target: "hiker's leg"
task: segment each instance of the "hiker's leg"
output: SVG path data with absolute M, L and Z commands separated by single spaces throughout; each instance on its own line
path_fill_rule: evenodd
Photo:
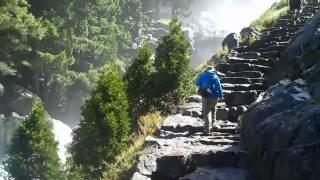
M 217 112 L 216 108 L 218 100 L 218 98 L 212 98 L 210 104 L 211 102 L 211 126 L 213 126 L 216 120 L 216 110 Z
M 208 115 L 210 111 L 210 104 L 209 99 L 205 98 L 202 98 L 202 111 L 203 119 L 205 124 L 204 125 L 204 133 L 209 134 L 210 132 L 211 125 L 210 121 L 210 117 L 209 119 Z

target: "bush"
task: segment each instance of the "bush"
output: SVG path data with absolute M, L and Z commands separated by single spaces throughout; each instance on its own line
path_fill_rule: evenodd
M 149 91 L 150 87 L 148 87 L 149 83 L 151 79 L 151 74 L 153 70 L 152 51 L 149 45 L 148 44 L 144 44 L 142 48 L 139 51 L 138 56 L 134 59 L 132 63 L 129 67 L 126 73 L 125 78 L 128 84 L 127 94 L 128 94 L 131 109 L 133 114 L 138 117 L 140 115 L 147 112 L 148 108 L 146 107 L 147 95 L 148 90 Z
M 31 113 L 28 118 L 24 121 L 22 123 L 15 132 L 15 133 L 12 139 L 12 143 L 9 149 L 8 155 L 8 159 L 5 164 L 5 168 L 9 173 L 11 177 L 18 180 L 45 179 L 61 179 L 65 177 L 62 174 L 62 170 L 57 153 L 57 143 L 54 139 L 54 135 L 52 132 L 52 126 L 46 116 L 46 113 L 41 102 L 35 101 L 33 105 L 33 109 Z
M 139 120 L 139 133 L 145 135 L 150 135 L 156 132 L 157 128 L 162 125 L 163 119 L 160 113 L 161 112 L 155 112 L 153 113 L 149 113 L 145 115 L 140 117 Z
M 128 102 L 126 93 L 126 85 L 114 66 L 109 65 L 104 68 L 101 74 L 96 88 L 92 93 L 90 98 L 86 102 L 82 109 L 82 114 L 83 118 L 80 123 L 79 127 L 74 132 L 74 142 L 73 142 L 70 150 L 75 164 L 82 167 L 85 179 L 99 179 L 109 163 L 113 163 L 115 161 L 115 157 L 127 146 L 131 132 L 132 123 L 128 115 Z
M 289 9 L 288 0 L 282 0 L 279 2 L 277 2 L 272 5 L 270 9 L 269 9 L 265 12 L 256 20 L 252 22 L 250 26 L 260 31 L 264 29 L 269 26 L 273 25 L 280 16 L 285 14 Z
M 215 60 L 214 63 L 217 64 L 226 62 L 227 59 L 230 52 L 230 49 L 226 46 L 218 49 L 214 60 Z
M 130 179 L 135 169 L 134 169 L 138 159 L 139 154 L 140 156 L 140 151 L 143 147 L 144 141 L 145 136 L 137 136 L 133 138 L 132 142 L 128 148 L 126 150 L 122 151 L 122 153 L 115 157 L 115 162 L 111 164 L 108 164 L 106 170 L 103 174 L 103 179 L 106 180 L 119 180 L 124 179 L 122 180 Z
M 190 63 L 191 45 L 181 27 L 181 23 L 179 23 L 177 19 L 173 19 L 170 25 L 170 33 L 166 36 L 162 37 L 156 50 L 155 65 L 156 73 L 153 77 L 153 85 L 154 91 L 153 97 L 158 97 L 158 99 L 154 101 L 156 104 L 153 103 L 154 107 L 161 111 L 172 113 L 171 104 L 175 106 L 181 102 L 186 96 L 190 95 L 192 88 L 192 72 L 190 67 Z M 160 104 L 161 108 L 157 108 L 159 102 Z M 168 106 L 163 103 L 170 103 Z

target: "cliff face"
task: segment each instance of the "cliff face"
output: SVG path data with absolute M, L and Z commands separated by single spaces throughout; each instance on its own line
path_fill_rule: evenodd
M 226 62 L 219 63 L 215 68 L 219 71 L 225 92 L 225 102 L 220 102 L 218 106 L 216 128 L 210 136 L 204 136 L 202 132 L 204 123 L 200 117 L 201 113 L 201 98 L 197 96 L 191 97 L 178 113 L 167 118 L 157 135 L 146 139 L 146 144 L 138 163 L 136 171 L 132 179 L 199 179 L 248 180 L 252 179 L 271 180 L 305 179 L 312 180 L 319 179 L 320 120 L 319 91 L 320 80 L 319 76 L 320 64 L 317 60 L 320 54 L 318 36 L 319 20 L 314 16 L 319 9 L 320 4 L 310 4 L 303 7 L 301 11 L 291 10 L 285 16 L 281 16 L 273 26 L 262 31 L 258 40 L 251 45 L 234 48 L 227 58 Z

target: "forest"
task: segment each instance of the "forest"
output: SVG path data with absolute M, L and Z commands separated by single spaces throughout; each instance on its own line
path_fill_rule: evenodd
M 6 108 L 6 100 L 12 96 L 13 88 L 18 86 L 32 93 L 34 97 L 32 111 L 17 129 L 12 139 L 12 143 L 8 151 L 8 158 L 4 165 L 10 176 L 15 179 L 97 179 L 103 178 L 110 179 L 105 172 L 117 161 L 116 157 L 124 151 L 134 142 L 138 135 L 142 117 L 155 116 L 159 117 L 175 111 L 177 107 L 192 91 L 192 83 L 195 73 L 190 67 L 191 45 L 177 18 L 189 15 L 188 4 L 192 1 L 156 1 L 152 4 L 147 0 L 59 0 L 53 1 L 45 0 L 41 1 L 33 0 L 0 0 L 0 96 L 3 101 L 0 106 L 1 112 L 5 115 L 11 111 Z M 69 149 L 70 156 L 65 164 L 61 163 L 57 155 L 57 142 L 53 139 L 52 126 L 48 120 L 48 115 L 55 118 L 63 118 L 81 110 L 80 123 L 74 131 L 74 140 Z M 172 20 L 168 26 L 168 34 L 160 38 L 157 47 L 151 47 L 147 42 L 139 38 L 152 19 L 156 19 L 161 5 L 170 3 Z M 150 7 L 154 7 L 155 13 L 149 14 Z M 117 173 L 125 176 L 125 171 Z

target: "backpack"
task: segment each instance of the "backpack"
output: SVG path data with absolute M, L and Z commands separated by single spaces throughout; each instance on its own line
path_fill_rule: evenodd
M 198 90 L 198 95 L 199 93 L 202 97 L 207 98 L 212 96 L 212 95 L 208 90 L 207 92 L 207 88 L 200 87 Z
M 199 94 L 203 97 L 205 98 L 212 97 L 212 92 L 215 91 L 215 82 L 214 75 L 212 75 L 209 80 L 209 84 L 206 85 L 209 87 L 199 87 L 198 91 L 198 95 Z M 208 90 L 208 89 L 211 91 L 210 93 Z

